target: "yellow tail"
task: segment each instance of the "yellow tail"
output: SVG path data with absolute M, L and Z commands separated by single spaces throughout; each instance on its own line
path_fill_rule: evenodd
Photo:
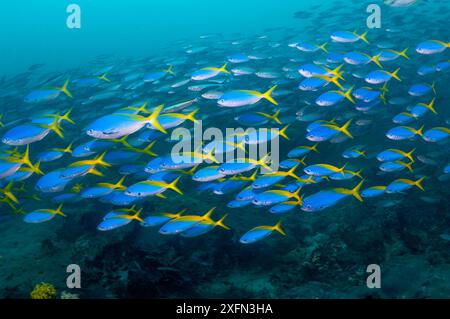
M 223 73 L 230 74 L 230 73 L 226 68 L 228 65 L 228 63 L 225 63 L 218 71 Z
M 155 156 L 159 156 L 151 150 L 156 143 L 156 141 L 154 141 L 152 142 L 146 147 L 142 150 L 142 153 L 152 156 L 157 157 Z
M 68 89 L 69 79 L 67 79 L 63 85 L 62 87 L 58 88 L 59 90 L 68 96 L 68 97 L 73 98 L 73 96 L 69 90 Z
M 98 77 L 98 79 L 102 80 L 106 82 L 111 82 L 109 78 L 108 78 L 106 73 Z
M 11 190 L 13 185 L 13 181 L 11 181 L 7 186 L 1 189 L 0 188 L 0 193 L 1 193 L 12 201 L 17 204 L 19 204 L 19 202 L 15 195 L 13 194 Z
M 262 97 L 266 99 L 272 103 L 272 104 L 277 105 L 279 104 L 271 97 L 271 95 L 273 92 L 277 87 L 277 85 L 275 85 L 266 92 L 261 95 L 261 97 Z
M 180 194 L 181 195 L 183 195 L 183 192 L 178 188 L 176 184 L 177 184 L 181 177 L 181 176 L 177 177 L 172 183 L 168 184 L 167 183 L 167 188 L 171 189 L 176 192 Z
M 407 163 L 400 161 L 398 161 L 398 163 L 407 168 L 408 168 L 408 170 L 412 173 L 413 173 L 413 169 L 412 166 L 413 162 Z
M 381 55 L 381 53 L 377 55 L 376 55 L 371 58 L 371 62 L 372 61 L 376 64 L 381 68 L 383 68 L 382 64 L 380 63 L 379 59 Z
M 63 135 L 61 127 L 60 127 L 58 118 L 56 117 L 50 125 L 40 124 L 39 126 L 55 132 L 60 138 L 64 139 L 64 135 Z
M 413 163 L 415 162 L 412 156 L 413 153 L 415 152 L 416 148 L 412 149 L 409 153 L 404 153 L 405 158 L 406 157 Z
M 409 60 L 410 59 L 408 55 L 407 56 L 407 52 L 409 48 L 404 49 L 402 52 L 397 53 L 399 54 L 399 55 Z
M 415 134 L 420 135 L 418 136 L 423 136 L 423 132 L 424 126 L 423 124 L 418 130 L 415 130 Z
M 355 35 L 357 35 L 359 39 L 363 40 L 365 43 L 369 44 L 369 42 L 366 37 L 368 33 L 368 31 L 364 32 L 363 34 L 359 35 L 358 36 L 355 32 Z
M 197 114 L 200 109 L 195 109 L 195 110 L 188 114 L 185 118 L 188 120 L 189 120 L 194 123 L 198 123 L 198 120 L 195 118 L 196 112 Z
M 400 70 L 400 68 L 397 68 L 393 73 L 389 73 L 392 77 L 401 82 L 402 80 L 397 76 L 399 75 L 397 75 Z
M 438 114 L 434 107 L 436 99 L 437 98 L 433 98 L 431 102 L 428 104 L 421 104 L 424 106 L 428 109 L 435 114 Z
M 172 75 L 176 75 L 175 74 L 173 71 L 173 66 L 171 65 L 169 65 L 167 69 L 164 70 L 164 72 Z
M 327 42 L 319 46 L 318 47 L 318 48 L 326 53 L 330 53 L 329 52 L 326 48 L 326 47 L 328 44 L 328 42 Z
M 214 211 L 215 211 L 216 207 L 211 208 L 208 212 L 206 212 L 202 217 L 203 220 L 210 219 L 210 217 Z
M 286 133 L 286 131 L 290 126 L 290 124 L 288 124 L 279 131 L 279 135 L 283 137 L 284 139 L 289 140 L 289 138 Z
M 279 119 L 278 117 L 281 111 L 282 110 L 276 110 L 276 112 L 272 115 L 262 112 L 256 112 L 256 113 L 261 115 L 271 120 L 272 120 L 281 125 L 282 123 Z
M 339 127 L 339 131 L 343 133 L 349 137 L 353 139 L 353 137 L 349 131 L 348 132 L 348 128 L 352 121 L 352 119 L 351 119 L 345 123 L 340 129 Z
M 281 222 L 282 224 L 281 219 L 274 227 L 273 225 L 273 230 L 276 231 L 285 236 L 287 234 L 282 230 L 281 226 Z
M 155 108 L 155 109 L 149 116 L 145 118 L 145 121 L 153 125 L 155 128 L 164 133 L 167 134 L 167 132 L 161 125 L 158 120 L 158 117 L 160 113 L 164 106 L 164 104 L 162 104 Z
M 422 181 L 425 179 L 425 176 L 422 177 L 418 180 L 414 182 L 415 187 L 416 186 L 423 191 L 425 191 L 425 190 L 422 185 Z
M 363 179 L 355 188 L 351 190 L 351 195 L 352 195 L 356 198 L 361 202 L 363 202 L 363 200 L 361 196 L 360 195 L 360 189 L 364 181 Z
M 66 217 L 66 215 L 62 212 L 63 204 L 60 204 L 57 209 L 53 211 L 53 213 L 61 216 Z
M 229 215 L 227 214 L 223 216 L 219 221 L 215 222 L 215 226 L 218 226 L 223 228 L 227 230 L 230 230 L 231 228 L 224 224 L 224 222 L 225 218 Z

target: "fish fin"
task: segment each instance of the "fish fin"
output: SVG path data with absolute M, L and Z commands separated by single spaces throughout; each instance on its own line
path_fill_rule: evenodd
M 340 172 L 342 176 L 345 176 L 345 168 L 347 167 L 348 163 L 347 163 L 342 166 L 344 167 L 339 168 L 338 172 Z
M 162 105 L 157 106 L 153 112 L 147 117 L 146 116 L 145 121 L 151 124 L 158 130 L 165 134 L 167 134 L 167 132 L 161 125 L 158 120 L 158 117 L 160 113 L 164 106 L 164 104 L 160 104 Z
M 273 120 L 277 123 L 281 125 L 282 123 L 279 119 L 279 117 L 278 117 L 281 111 L 279 108 L 273 115 L 269 116 L 269 118 Z
M 399 55 L 409 60 L 410 59 L 408 55 L 407 56 L 407 52 L 409 48 L 404 49 L 403 51 L 399 52 Z
M 196 109 L 190 113 L 187 116 L 186 114 L 186 119 L 189 120 L 194 123 L 198 123 L 198 121 L 195 117 L 195 114 L 201 109 Z
M 271 97 L 271 95 L 273 92 L 277 87 L 277 85 L 276 85 L 272 87 L 267 91 L 260 96 L 266 99 L 272 103 L 272 104 L 277 105 L 279 104 Z
M 180 175 L 179 177 L 178 177 L 172 182 L 167 185 L 167 188 L 169 188 L 178 193 L 181 195 L 183 195 L 183 192 L 178 188 L 176 184 L 177 184 L 181 177 Z
M 297 169 L 300 164 L 300 163 L 296 165 L 289 170 L 286 174 L 286 175 L 294 178 L 295 179 L 299 180 L 299 177 L 295 174 L 295 170 Z
M 360 154 L 358 155 L 365 157 L 363 158 L 367 158 L 367 156 L 365 151 L 355 150 L 357 154 Z
M 309 148 L 310 150 L 316 152 L 316 153 L 320 153 L 317 148 L 317 146 L 320 144 L 318 143 L 315 144 Z
M 381 53 L 377 55 L 376 55 L 371 58 L 371 62 L 372 61 L 376 64 L 382 69 L 383 69 L 383 68 L 382 64 L 381 64 L 379 59 L 381 55 Z
M 392 77 L 401 82 L 402 80 L 397 76 L 399 75 L 397 75 L 400 70 L 400 68 L 397 68 L 393 73 L 389 73 Z
M 268 158 L 270 154 L 269 152 L 268 154 L 264 155 L 260 160 L 256 161 L 256 164 L 261 166 L 265 169 L 269 171 L 273 171 L 266 163 L 266 161 Z
M 351 195 L 352 195 L 356 198 L 361 202 L 363 202 L 363 200 L 359 192 L 361 187 L 364 182 L 364 180 L 362 180 L 355 188 L 351 190 Z
M 413 163 L 415 162 L 412 156 L 413 153 L 415 152 L 416 148 L 413 149 L 408 153 L 403 154 Z
M 339 66 L 332 70 L 327 68 L 324 69 L 328 70 L 326 71 L 334 75 L 338 78 L 344 80 L 344 78 L 342 76 L 342 72 L 340 72 L 340 71 L 345 64 L 344 63 L 340 65 Z
M 73 96 L 69 90 L 68 89 L 69 79 L 67 79 L 63 85 L 64 86 L 57 88 L 66 95 L 71 98 L 73 98 Z
M 122 176 L 120 180 L 115 184 L 114 185 L 115 188 L 118 189 L 124 189 L 125 187 L 124 188 L 123 183 L 127 175 L 123 175 L 125 176 Z
M 210 218 L 210 217 L 214 211 L 215 211 L 216 207 L 211 208 L 208 212 L 206 212 L 204 216 L 203 214 L 203 219 L 205 219 Z
M 359 170 L 358 172 L 354 172 L 353 174 L 361 179 L 363 179 L 362 175 L 361 174 L 363 171 L 363 169 Z
M 401 166 L 402 165 L 408 168 L 408 170 L 412 173 L 413 173 L 413 169 L 412 166 L 413 162 L 407 163 L 401 162 Z
M 4 188 L 0 189 L 1 194 L 2 193 L 8 198 L 12 201 L 17 204 L 19 204 L 19 202 L 15 195 L 11 192 L 12 187 L 13 185 L 13 181 L 12 181 L 8 183 Z
M 283 137 L 284 139 L 289 140 L 289 137 L 285 134 L 287 133 L 285 133 L 288 128 L 289 128 L 290 124 L 288 124 L 279 131 L 279 135 Z
M 98 176 L 103 177 L 104 177 L 104 174 L 94 168 L 91 169 L 87 172 L 91 174 Z
M 147 147 L 146 147 L 141 151 L 146 154 L 152 156 L 156 156 L 154 157 L 158 156 L 157 154 L 152 151 L 151 150 L 156 143 L 156 141 L 151 142 Z
M 167 196 L 166 196 L 162 194 L 157 194 L 156 197 L 163 199 L 167 199 Z
M 343 90 L 344 88 L 339 82 L 339 77 L 337 76 L 333 77 L 332 77 L 328 79 L 328 81 L 336 85 L 339 89 Z
M 33 165 L 32 166 L 31 171 L 39 175 L 44 175 L 43 171 L 40 168 L 41 162 L 39 161 L 37 162 Z
M 432 90 L 435 95 L 437 94 L 436 89 L 436 83 L 434 80 L 431 85 Z
M 345 123 L 340 129 L 339 127 L 339 131 L 343 133 L 349 137 L 353 139 L 353 137 L 349 131 L 348 132 L 348 128 L 352 121 L 352 119 L 351 119 Z
M 420 136 L 423 136 L 423 132 L 424 126 L 423 124 L 419 129 L 414 132 Z
M 326 53 L 330 53 L 329 52 L 326 47 L 328 44 L 328 42 L 324 43 L 322 45 L 318 46 L 318 48 Z
M 63 204 L 60 204 L 54 212 L 56 214 L 64 217 L 68 217 L 62 212 Z
M 273 225 L 273 230 L 274 230 L 285 236 L 286 236 L 286 233 L 282 230 L 281 225 L 282 221 L 281 223 L 281 219 L 274 227 Z
M 19 162 L 23 164 L 28 166 L 29 168 L 34 169 L 34 167 L 29 158 L 29 145 L 27 145 L 26 148 L 25 152 L 23 153 L 22 158 L 19 159 Z
M 111 167 L 111 164 L 110 164 L 105 161 L 104 160 L 104 156 L 106 155 L 106 151 L 94 159 L 94 165 L 99 165 L 103 167 Z
M 176 75 L 175 74 L 173 71 L 173 66 L 171 65 L 169 65 L 167 69 L 164 70 L 164 72 L 172 75 Z
M 425 190 L 422 185 L 422 181 L 425 179 L 425 176 L 422 177 L 418 180 L 414 182 L 415 187 L 416 186 L 423 191 L 425 191 Z
M 368 31 L 364 32 L 363 34 L 359 35 L 358 35 L 355 33 L 358 37 L 358 38 L 362 40 L 367 44 L 369 44 L 369 42 L 366 37 L 368 33 Z
M 207 154 L 203 154 L 202 157 L 203 159 L 207 159 L 213 162 L 214 163 L 218 164 L 219 162 L 214 156 L 215 149 L 215 145 Z
M 356 103 L 351 95 L 352 92 L 354 88 L 354 86 L 352 86 L 352 87 L 345 92 L 346 93 L 341 92 L 342 95 L 353 104 L 357 104 Z
M 107 77 L 107 73 L 105 73 L 98 77 L 98 79 L 99 79 L 106 82 L 111 82 L 109 78 Z
M 230 73 L 226 68 L 228 65 L 228 63 L 225 63 L 218 71 L 223 73 L 230 74 Z
M 39 127 L 45 128 L 55 132 L 60 138 L 64 139 L 64 136 L 58 122 L 58 118 L 56 117 L 50 125 L 39 125 Z
M 434 107 L 436 99 L 437 98 L 433 98 L 431 102 L 429 104 L 425 105 L 426 107 L 427 108 L 435 114 L 437 114 L 437 113 Z
M 70 109 L 64 114 L 62 116 L 58 116 L 58 120 L 64 120 L 72 124 L 76 124 L 75 123 L 70 117 L 71 111 L 72 113 L 73 108 Z
M 224 224 L 224 222 L 225 218 L 229 215 L 227 214 L 225 214 L 220 220 L 215 223 L 215 226 L 218 226 L 223 228 L 227 230 L 230 230 L 231 228 Z

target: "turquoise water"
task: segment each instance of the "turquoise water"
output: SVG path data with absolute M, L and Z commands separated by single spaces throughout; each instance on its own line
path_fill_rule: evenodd
M 293 25 L 295 21 L 292 16 L 293 1 L 285 0 L 274 3 L 267 1 L 250 1 L 224 0 L 208 2 L 203 0 L 185 1 L 165 1 L 158 3 L 151 1 L 134 1 L 130 4 L 123 1 L 53 1 L 38 1 L 12 2 L 4 6 L 0 14 L 1 19 L 0 28 L 5 31 L 2 46 L 3 58 L 0 65 L 3 73 L 13 74 L 25 70 L 30 64 L 43 63 L 54 68 L 62 65 L 66 67 L 77 66 L 100 54 L 114 53 L 120 56 L 139 57 L 170 46 L 177 40 L 194 38 L 207 33 L 220 33 L 229 35 L 234 33 L 255 34 L 266 28 L 284 25 Z M 81 9 L 81 29 L 67 29 L 66 22 L 68 15 L 65 10 L 70 3 L 77 3 Z M 314 1 L 302 1 L 295 9 L 309 6 Z
M 450 76 L 448 23 L 450 2 L 420 1 L 409 7 L 389 7 L 381 1 L 273 1 L 202 0 L 182 1 L 73 1 L 81 7 L 81 29 L 69 29 L 66 24 L 68 1 L 19 1 L 3 5 L 0 14 L 1 43 L 0 78 L 1 147 L 0 157 L 0 298 L 29 298 L 31 290 L 41 281 L 54 285 L 60 298 L 448 298 L 450 277 L 449 132 L 450 119 L 448 82 Z M 214 169 L 210 181 L 200 181 L 195 174 L 215 163 L 208 162 L 171 169 L 170 153 L 174 144 L 156 124 L 160 123 L 170 135 L 176 127 L 193 128 L 193 119 L 202 120 L 203 128 L 284 128 L 288 138 L 280 137 L 279 160 L 290 159 L 277 174 L 284 174 L 296 164 L 293 173 L 260 190 L 251 183 L 262 174 L 253 166 L 241 174 Z M 177 235 L 161 234 L 160 228 L 186 208 L 188 228 Z M 368 30 L 366 7 L 373 2 L 381 8 L 381 28 Z M 66 266 L 77 263 L 81 269 L 81 289 L 68 288 Z M 381 267 L 381 288 L 367 288 L 368 266 L 375 264 Z M 379 160 L 381 152 L 392 148 L 412 153 L 412 162 L 404 155 L 389 161 Z M 163 213 L 167 220 L 157 227 L 142 227 L 141 220 Z M 275 189 L 289 206 L 286 212 L 273 213 Z M 321 178 L 305 166 L 328 163 L 333 173 L 320 171 Z M 377 197 L 363 196 L 359 202 L 359 194 L 374 186 L 384 187 Z M 141 194 L 159 187 L 165 198 Z M 237 196 L 247 186 L 252 191 L 247 202 Z M 264 233 L 269 235 L 249 245 L 245 240 Z M 303 155 L 288 155 L 299 146 L 307 146 Z M 430 49 L 429 39 L 437 52 L 424 55 L 420 48 Z M 195 75 L 211 72 L 218 71 L 209 78 L 194 79 Z M 210 219 L 197 220 L 215 206 Z M 407 113 L 405 124 L 395 119 L 401 113 Z M 88 192 L 107 192 L 91 199 Z M 132 192 L 144 180 L 151 184 Z M 189 231 L 198 232 L 201 236 L 189 238 Z M 114 184 L 126 174 L 122 187 Z M 373 83 L 383 75 L 387 83 Z M 273 201 L 265 206 L 256 198 Z M 172 183 L 178 178 L 179 195 Z M 110 183 L 99 191 L 97 183 Z M 272 99 L 263 93 L 272 88 Z M 392 128 L 408 125 L 399 132 Z M 310 176 L 316 183 L 304 182 Z M 208 153 L 206 140 L 202 152 Z M 272 227 L 281 221 L 281 229 Z M 28 148 L 30 162 L 25 160 Z

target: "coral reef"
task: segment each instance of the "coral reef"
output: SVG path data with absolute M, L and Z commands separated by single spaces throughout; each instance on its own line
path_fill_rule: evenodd
M 57 295 L 56 289 L 55 288 L 52 284 L 46 283 L 40 283 L 35 286 L 30 295 L 31 299 L 55 299 Z

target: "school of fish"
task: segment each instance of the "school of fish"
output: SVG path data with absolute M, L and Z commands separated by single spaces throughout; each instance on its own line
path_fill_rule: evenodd
M 291 36 L 275 40 L 271 38 L 272 29 L 257 37 L 239 37 L 230 40 L 215 34 L 203 35 L 196 44 L 178 42 L 179 52 L 171 56 L 117 60 L 103 55 L 88 67 L 62 73 L 39 73 L 41 66 L 34 66 L 25 74 L 2 82 L 1 100 L 21 101 L 18 111 L 5 112 L 1 122 L 0 190 L 3 213 L 10 211 L 29 224 L 49 222 L 56 218 L 72 218 L 63 211 L 67 206 L 83 210 L 87 201 L 98 201 L 112 208 L 99 214 L 98 231 L 110 231 L 134 223 L 159 230 L 159 234 L 197 237 L 219 228 L 229 231 L 233 214 L 244 214 L 247 206 L 261 207 L 265 213 L 280 215 L 279 223 L 255 226 L 239 236 L 240 244 L 253 244 L 275 233 L 285 235 L 281 222 L 282 214 L 333 213 L 332 207 L 357 205 L 362 210 L 367 203 L 377 203 L 386 208 L 398 205 L 410 196 L 426 196 L 429 186 L 446 188 L 450 179 L 448 100 L 445 95 L 450 78 L 449 39 L 424 38 L 411 44 L 400 41 L 382 42 L 386 34 L 394 39 L 399 34 L 393 30 L 371 31 L 340 30 L 337 26 L 320 37 L 294 34 L 289 29 L 282 32 Z M 171 155 L 171 131 L 182 126 L 190 128 L 201 121 L 205 131 L 208 127 L 243 127 L 242 133 L 225 135 L 219 140 L 205 141 L 200 147 L 184 153 L 177 161 Z M 272 141 L 277 138 L 280 142 L 280 157 L 279 170 L 271 170 L 271 155 L 222 161 L 218 157 Z M 212 207 L 206 212 L 191 206 L 179 211 L 147 212 L 159 201 L 176 199 L 182 204 L 187 196 Z M 262 133 L 247 128 L 278 128 L 278 133 Z M 227 197 L 228 205 L 215 204 L 218 196 Z

